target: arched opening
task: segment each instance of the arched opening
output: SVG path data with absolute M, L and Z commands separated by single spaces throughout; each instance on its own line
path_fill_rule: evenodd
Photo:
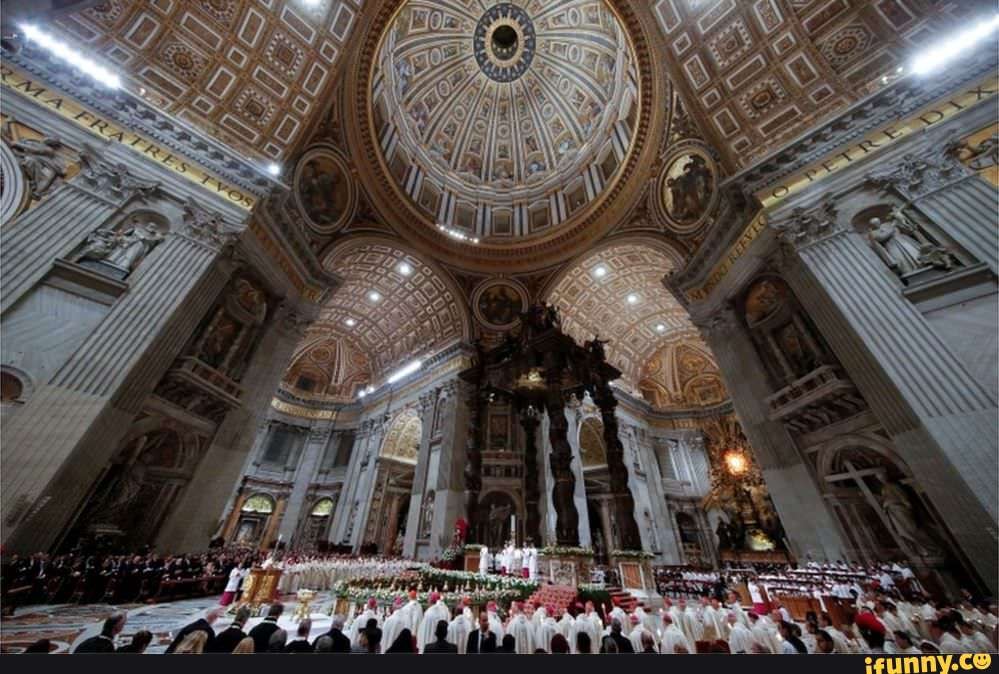
M 395 416 L 380 448 L 377 474 L 362 545 L 365 550 L 377 551 L 381 554 L 399 554 L 406 534 L 407 520 L 423 426 L 418 413 L 412 409 L 406 409 Z

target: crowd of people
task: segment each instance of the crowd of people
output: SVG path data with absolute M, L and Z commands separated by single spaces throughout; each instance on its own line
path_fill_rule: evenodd
M 828 613 L 809 614 L 796 620 L 778 599 L 764 607 L 743 607 L 738 594 L 730 591 L 726 601 L 705 597 L 695 601 L 666 599 L 660 611 L 647 611 L 640 605 L 630 613 L 617 606 L 602 614 L 592 602 L 563 611 L 516 601 L 505 615 L 494 602 L 476 613 L 466 600 L 453 613 L 438 595 L 424 609 L 413 591 L 407 601 L 398 597 L 386 616 L 373 597 L 353 619 L 333 615 L 331 629 L 318 636 L 311 635 L 313 623 L 307 618 L 297 623 L 292 635 L 278 624 L 285 605 L 272 603 L 264 620 L 249 630 L 250 609 L 240 607 L 231 623 L 216 632 L 224 611 L 217 607 L 177 632 L 166 653 L 325 653 L 383 654 L 408 653 L 612 654 L 631 653 L 682 654 L 713 653 L 760 654 L 915 654 L 996 652 L 997 608 L 993 603 L 984 610 L 965 600 L 942 607 L 929 600 L 895 602 L 885 593 L 868 593 L 859 598 L 851 620 L 835 624 Z M 81 642 L 73 652 L 142 652 L 151 640 L 149 632 L 137 632 L 128 644 L 115 644 L 128 618 L 121 612 L 106 619 L 101 634 Z
M 291 594 L 302 588 L 320 591 L 332 589 L 337 582 L 394 575 L 413 567 L 416 563 L 409 560 L 376 556 L 362 557 L 338 554 L 328 555 L 289 555 L 281 563 L 283 571 L 279 586 L 281 593 Z
M 71 601 L 82 603 L 101 601 L 120 603 L 151 600 L 161 595 L 165 583 L 185 581 L 192 586 L 188 596 L 199 594 L 216 594 L 232 570 L 242 565 L 247 568 L 263 559 L 263 554 L 241 550 L 220 550 L 196 555 L 181 555 L 163 556 L 150 553 L 136 554 L 78 554 L 72 553 L 50 556 L 42 552 L 25 558 L 12 553 L 0 563 L 0 590 L 3 594 L 5 609 L 24 604 L 53 604 Z
M 479 574 L 497 573 L 507 575 L 519 576 L 525 579 L 536 580 L 538 573 L 538 559 L 539 551 L 529 540 L 523 548 L 517 546 L 512 540 L 507 543 L 505 547 L 493 553 L 484 545 L 479 550 Z

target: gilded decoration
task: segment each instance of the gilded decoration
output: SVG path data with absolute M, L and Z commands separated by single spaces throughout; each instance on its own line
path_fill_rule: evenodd
M 412 464 L 416 463 L 420 445 L 422 432 L 422 423 L 419 416 L 415 410 L 410 409 L 402 412 L 393 420 L 382 444 L 380 452 L 381 457 Z
M 286 372 L 282 384 L 285 390 L 302 399 L 329 402 L 349 403 L 356 399 L 357 393 L 372 381 L 369 357 L 346 340 L 319 334 L 314 330 L 293 357 L 291 365 Z
M 694 332 L 679 336 L 655 352 L 645 366 L 639 388 L 643 396 L 650 404 L 659 409 L 704 407 L 716 405 L 725 401 L 728 395 L 716 363 L 708 348 Z
M 293 192 L 296 205 L 315 235 L 324 236 L 331 235 L 351 221 L 357 207 L 357 192 L 347 163 L 339 154 L 324 148 L 316 148 L 306 153 L 298 162 L 293 179 Z
M 520 314 L 527 310 L 529 301 L 527 292 L 520 284 L 508 279 L 491 279 L 480 285 L 473 294 L 472 305 L 476 318 L 486 327 L 493 330 L 502 331 L 515 326 L 519 321 Z

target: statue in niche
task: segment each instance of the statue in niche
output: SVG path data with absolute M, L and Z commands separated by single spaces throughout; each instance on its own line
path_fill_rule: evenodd
M 727 523 L 723 520 L 719 520 L 716 530 L 716 534 L 718 541 L 718 546 L 719 550 L 727 550 L 732 548 L 732 544 Z
M 32 198 L 38 199 L 44 196 L 52 186 L 56 179 L 65 177 L 65 169 L 57 154 L 57 149 L 62 147 L 62 143 L 57 139 L 46 137 L 41 139 L 24 139 L 13 142 L 10 146 L 17 156 L 21 167 L 32 188 Z
M 881 488 L 881 506 L 887 520 L 894 534 L 912 548 L 916 552 L 921 555 L 939 554 L 940 550 L 922 529 L 917 521 L 912 503 L 901 484 L 888 482 Z
M 164 235 L 153 223 L 147 224 L 130 228 L 118 235 L 115 248 L 108 254 L 107 261 L 123 269 L 130 271 L 134 269 L 143 258 L 151 252 L 154 247 L 164 240 Z
M 491 503 L 488 518 L 488 537 L 489 547 L 497 549 L 502 546 L 504 539 L 504 535 L 510 519 L 511 509 L 510 505 L 500 505 L 496 503 Z
M 422 538 L 429 537 L 431 532 L 434 512 L 434 492 L 428 492 L 424 499 L 421 524 L 419 530 Z
M 789 323 L 777 333 L 777 340 L 783 354 L 786 358 L 795 376 L 802 377 L 813 371 L 817 365 L 815 357 L 807 347 L 796 325 Z
M 239 330 L 239 324 L 233 319 L 227 315 L 223 315 L 219 321 L 215 324 L 205 341 L 198 356 L 201 361 L 215 368 L 221 366 Z
M 871 218 L 868 238 L 875 251 L 886 265 L 900 277 L 928 267 L 949 270 L 958 265 L 957 261 L 951 252 L 929 241 L 921 232 L 917 225 L 910 220 L 901 207 L 896 206 L 891 211 L 887 219 L 883 221 L 879 218 Z
M 114 266 L 126 273 L 131 272 L 146 255 L 165 238 L 157 226 L 151 223 L 128 228 L 121 232 L 105 229 L 98 229 L 91 233 L 84 242 L 82 251 L 77 256 L 76 262 L 93 261 L 103 262 Z

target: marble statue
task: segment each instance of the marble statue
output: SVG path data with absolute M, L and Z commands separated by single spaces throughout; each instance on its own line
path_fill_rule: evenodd
M 106 261 L 128 271 L 132 271 L 143 258 L 157 245 L 164 240 L 164 236 L 155 225 L 149 223 L 143 225 L 130 228 L 118 235 L 114 249 L 108 254 Z
M 920 261 L 920 244 L 910 233 L 900 228 L 894 219 L 883 221 L 878 218 L 871 218 L 868 237 L 875 251 L 887 266 L 900 276 L 913 272 L 923 267 Z
M 936 546 L 923 531 L 915 515 L 913 506 L 908 496 L 900 485 L 896 483 L 886 483 L 881 490 L 881 506 L 887 520 L 894 534 L 902 541 L 920 555 L 935 554 L 939 552 Z
M 56 150 L 63 145 L 59 140 L 47 137 L 40 139 L 21 139 L 10 145 L 17 155 L 22 169 L 32 188 L 32 198 L 39 199 L 47 193 L 57 178 L 65 177 L 65 170 L 63 164 L 57 156 Z
M 116 236 L 115 232 L 105 229 L 97 229 L 89 235 L 85 241 L 81 250 L 74 261 L 79 262 L 90 260 L 95 261 L 105 260 L 114 249 L 116 244 L 115 241 Z

